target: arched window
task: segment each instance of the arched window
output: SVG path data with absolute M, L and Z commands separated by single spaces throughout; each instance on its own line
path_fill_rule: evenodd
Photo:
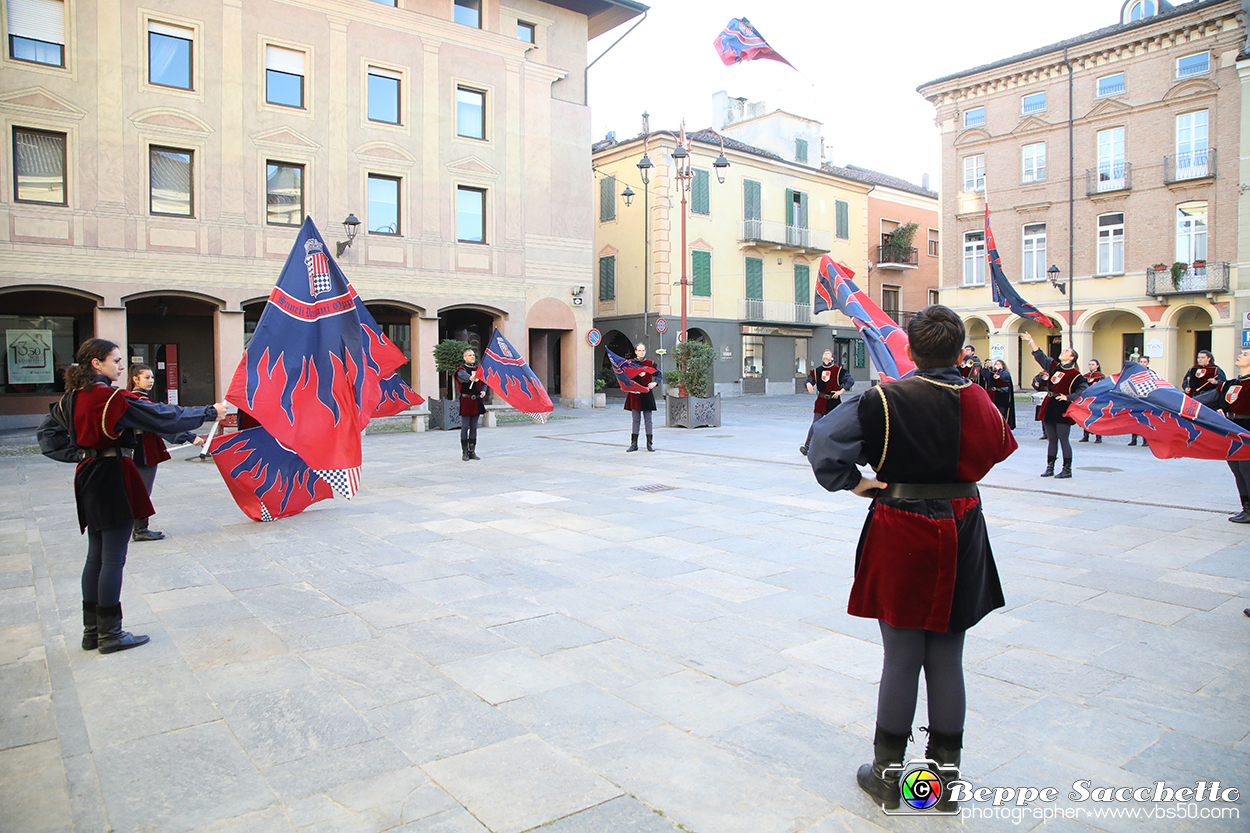
M 1157 6 L 1154 0 L 1137 0 L 1128 5 L 1127 9 L 1122 16 L 1122 22 L 1126 23 L 1138 21 L 1154 15 L 1157 10 Z

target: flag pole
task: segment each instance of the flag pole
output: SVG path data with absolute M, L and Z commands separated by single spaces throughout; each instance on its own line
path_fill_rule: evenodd
M 202 461 L 209 459 L 209 450 L 212 442 L 221 427 L 222 423 L 228 414 L 228 412 L 220 415 L 218 419 L 214 421 L 209 433 L 205 439 L 202 449 L 198 456 L 199 460 Z M 228 407 L 229 403 L 223 399 L 223 401 Z M 236 406 L 236 414 L 238 410 Z

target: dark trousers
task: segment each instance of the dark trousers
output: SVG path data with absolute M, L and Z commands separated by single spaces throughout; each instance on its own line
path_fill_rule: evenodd
M 1239 495 L 1243 505 L 1250 501 L 1250 461 L 1238 460 L 1240 461 L 1228 461 L 1229 467 L 1232 471 Z
M 1065 423 L 1043 422 L 1043 430 L 1048 442 L 1048 449 L 1047 453 L 1048 459 L 1056 459 L 1058 448 L 1062 449 L 1063 460 L 1071 460 L 1073 455 L 1070 443 L 1070 437 L 1071 425 Z
M 112 606 L 120 603 L 120 594 L 128 546 L 133 529 L 133 523 L 128 523 L 98 531 L 88 530 L 88 550 L 86 563 L 82 575 L 82 597 L 84 601 L 96 603 L 100 606 Z
M 460 437 L 462 441 L 476 442 L 477 436 L 477 431 L 480 414 L 473 414 L 471 415 L 464 415 L 461 417 L 462 421 L 460 432 Z
M 157 465 L 150 466 L 137 466 L 137 468 L 148 495 L 151 496 L 157 471 Z
M 938 732 L 956 734 L 963 732 L 966 708 L 966 698 L 962 662 L 965 631 L 937 632 L 920 629 L 899 629 L 879 620 L 884 652 L 883 669 L 879 691 L 877 725 L 889 732 L 901 735 L 911 734 L 918 694 L 919 673 L 924 670 L 928 699 L 929 729 Z
M 632 424 L 631 433 L 635 435 L 639 434 L 640 424 L 645 421 L 645 432 L 647 436 L 653 435 L 653 411 L 634 410 L 632 412 Z

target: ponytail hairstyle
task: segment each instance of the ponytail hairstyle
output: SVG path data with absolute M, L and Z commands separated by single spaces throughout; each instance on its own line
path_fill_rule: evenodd
M 66 384 L 67 390 L 82 390 L 94 384 L 99 373 L 92 365 L 92 359 L 104 361 L 114 350 L 118 349 L 118 345 L 106 339 L 92 338 L 83 342 L 75 353 L 75 363 L 66 370 Z
M 137 378 L 145 371 L 151 372 L 152 368 L 148 365 L 144 363 L 137 363 L 130 366 L 128 372 L 128 380 L 127 389 L 132 392 L 137 390 Z

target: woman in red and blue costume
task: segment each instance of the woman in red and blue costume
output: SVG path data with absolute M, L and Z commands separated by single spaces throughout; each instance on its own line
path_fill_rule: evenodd
M 158 464 L 172 459 L 165 445 L 166 441 L 177 444 L 191 443 L 195 445 L 203 445 L 204 439 L 190 430 L 173 434 L 159 434 L 143 431 L 135 431 L 138 444 L 134 450 L 133 459 L 150 498 L 152 493 Z M 128 390 L 150 401 L 155 382 L 155 376 L 150 366 L 144 363 L 137 363 L 130 366 L 128 377 Z M 166 537 L 164 533 L 150 528 L 147 518 L 135 518 L 132 539 L 136 542 L 162 540 Z
M 1046 375 L 1045 388 L 1048 394 L 1041 407 L 1044 436 L 1048 440 L 1047 467 L 1040 476 L 1063 479 L 1072 478 L 1073 454 L 1070 443 L 1071 426 L 1076 422 L 1066 415 L 1071 400 L 1078 398 L 1089 385 L 1077 366 L 1078 354 L 1071 348 L 1062 349 L 1059 359 L 1053 359 L 1038 347 L 1031 333 L 1025 331 L 1024 335 L 1033 349 L 1031 353 Z M 1063 457 L 1063 468 L 1057 475 L 1053 469 L 1060 451 Z
M 652 369 L 638 375 L 633 381 L 647 389 L 643 393 L 628 392 L 623 409 L 632 412 L 631 435 L 631 443 L 626 452 L 635 452 L 639 450 L 638 441 L 641 427 L 645 427 L 647 452 L 654 452 L 653 435 L 653 413 L 657 407 L 653 390 L 662 376 L 652 361 L 646 358 L 647 350 L 645 343 L 639 342 L 635 347 L 635 364 Z
M 111 653 L 147 643 L 150 637 L 131 634 L 122 629 L 121 587 L 126 556 L 135 521 L 155 514 L 143 480 L 131 456 L 138 443 L 135 431 L 170 434 L 193 430 L 208 421 L 215 421 L 227 412 L 225 403 L 195 408 L 156 403 L 111 385 L 122 380 L 125 368 L 121 350 L 111 341 L 90 338 L 80 346 L 66 378 L 67 388 L 74 392 L 73 409 L 75 442 L 84 453 L 75 473 L 74 486 L 80 529 L 88 534 L 88 553 L 82 577 L 84 622 L 83 649 Z

